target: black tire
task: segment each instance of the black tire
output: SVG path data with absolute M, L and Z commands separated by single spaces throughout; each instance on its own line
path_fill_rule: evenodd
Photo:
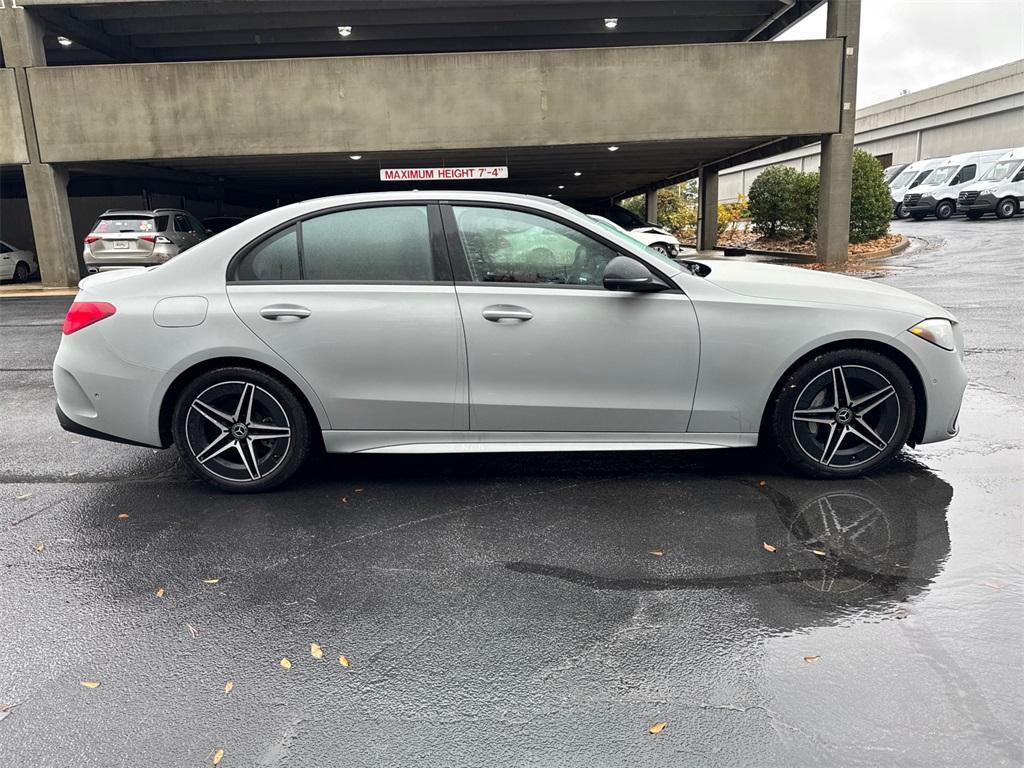
M 946 220 L 950 218 L 955 211 L 955 203 L 948 200 L 941 200 L 936 206 L 934 214 L 938 220 Z
M 671 258 L 672 256 L 668 246 L 662 243 L 653 243 L 650 247 L 662 255 Z
M 16 264 L 13 276 L 13 281 L 17 283 L 23 283 L 27 282 L 30 276 L 30 271 L 27 263 L 20 261 Z
M 927 213 L 914 211 L 910 213 L 911 218 L 916 221 L 921 221 L 925 219 L 927 215 Z
M 969 211 L 965 213 L 965 214 L 968 219 L 973 220 L 978 220 L 982 218 L 984 212 L 976 211 Z
M 1018 210 L 1018 204 L 1016 199 L 1009 197 L 999 201 L 996 207 L 996 217 L 1002 219 L 1010 218 L 1017 214 Z
M 312 444 L 311 426 L 303 405 L 291 388 L 275 377 L 254 369 L 239 366 L 220 368 L 202 374 L 184 388 L 176 402 L 172 418 L 172 435 L 185 463 L 196 476 L 225 491 L 240 493 L 258 492 L 277 487 L 291 478 L 305 462 Z
M 902 201 L 895 206 L 894 213 L 894 217 L 897 219 L 903 219 L 907 217 L 907 213 L 905 212 Z
M 784 380 L 773 405 L 771 425 L 779 448 L 787 461 L 802 472 L 815 477 L 832 478 L 854 477 L 884 466 L 899 452 L 908 440 L 915 419 L 916 403 L 913 389 L 902 369 L 889 358 L 879 353 L 863 349 L 847 349 L 823 353 L 804 363 Z

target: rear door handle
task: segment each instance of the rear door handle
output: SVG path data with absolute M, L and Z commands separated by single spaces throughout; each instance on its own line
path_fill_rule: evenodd
M 284 304 L 280 305 L 272 305 L 261 308 L 259 311 L 260 316 L 269 320 L 285 320 L 283 319 L 297 320 L 306 318 L 310 316 L 312 312 L 308 308 L 297 305 Z
M 524 307 L 513 305 L 498 304 L 485 307 L 482 311 L 482 316 L 486 319 L 493 322 L 499 322 L 504 320 L 529 321 L 533 316 L 532 312 Z

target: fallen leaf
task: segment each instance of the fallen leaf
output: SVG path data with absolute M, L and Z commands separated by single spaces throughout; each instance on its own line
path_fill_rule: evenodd
M 165 594 L 165 590 L 162 586 L 155 591 L 155 596 L 158 598 L 163 598 Z
M 212 764 L 216 766 L 220 763 L 224 755 L 224 749 L 218 749 L 214 754 Z
M 290 669 L 292 665 L 289 659 L 285 657 L 281 659 L 279 663 L 282 668 L 286 669 Z
M 656 550 L 649 550 L 648 553 L 649 554 L 653 556 L 660 557 L 664 555 L 664 551 L 659 549 L 654 549 Z
M 205 579 L 202 581 L 206 584 L 213 585 L 219 583 L 220 579 L 218 578 L 215 578 L 211 579 Z
M 767 484 L 766 481 L 762 480 L 758 484 L 760 488 L 766 487 Z
M 824 551 L 819 549 L 815 549 L 811 551 L 816 555 L 823 557 L 827 556 L 827 553 Z
M 818 661 L 821 657 L 817 655 L 812 655 L 814 656 L 806 656 L 804 657 L 804 661 L 808 663 L 812 663 Z
M 354 492 L 357 493 L 361 493 L 365 490 L 362 488 L 356 488 Z
M 657 734 L 663 731 L 668 724 L 665 722 L 659 722 L 649 727 L 649 733 L 653 734 Z
M 1 721 L 11 714 L 15 705 L 0 704 L 0 721 Z
M 98 681 L 80 681 L 80 685 L 86 688 L 90 689 L 94 689 L 98 688 L 102 684 Z
M 342 504 L 343 503 L 347 503 L 348 502 L 348 498 L 347 496 L 343 496 L 341 499 Z
M 129 515 L 126 513 L 121 513 L 117 516 L 119 520 L 124 520 L 129 519 Z
M 768 553 L 773 553 L 777 551 L 776 547 L 763 541 L 763 547 Z
M 323 655 L 323 651 L 320 645 L 316 643 L 311 643 L 310 648 L 310 652 L 312 657 L 316 659 L 322 659 Z
M 43 552 L 45 548 L 45 544 L 43 543 L 37 543 L 34 547 L 35 551 L 38 552 Z
M 350 666 L 350 662 L 347 656 L 342 655 L 338 658 L 340 665 L 347 668 Z
M 17 496 L 16 497 L 17 500 L 22 500 L 30 498 L 32 495 L 32 493 L 25 493 Z
M 192 637 L 194 639 L 198 637 L 199 632 L 196 627 L 195 627 L 190 623 L 186 623 L 186 626 Z
M 233 689 L 234 685 L 233 681 L 229 681 L 225 684 L 224 689 L 224 693 L 226 694 L 230 693 Z

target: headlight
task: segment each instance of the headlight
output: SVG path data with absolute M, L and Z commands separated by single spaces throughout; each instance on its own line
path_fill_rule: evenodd
M 990 187 L 982 190 L 981 190 L 979 194 L 990 194 L 995 192 L 997 188 L 995 187 Z
M 942 318 L 930 318 L 922 321 L 909 329 L 909 332 L 938 346 L 949 351 L 955 351 L 955 342 L 952 324 L 949 320 Z

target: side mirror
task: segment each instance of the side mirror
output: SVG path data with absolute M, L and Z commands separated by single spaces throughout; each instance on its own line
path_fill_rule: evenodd
M 666 290 L 669 286 L 659 279 L 642 263 L 634 259 L 623 256 L 618 256 L 609 261 L 605 269 L 603 277 L 603 284 L 605 289 L 609 290 L 639 292 L 654 292 Z

